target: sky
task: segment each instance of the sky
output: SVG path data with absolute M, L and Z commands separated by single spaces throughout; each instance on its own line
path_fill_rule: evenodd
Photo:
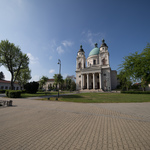
M 150 0 L 0 0 L 0 40 L 8 40 L 21 48 L 22 52 L 28 55 L 30 62 L 29 67 L 31 71 L 32 81 L 38 81 L 42 76 L 46 76 L 49 78 L 53 78 L 54 74 L 60 73 L 59 72 L 58 58 L 61 60 L 61 73 L 64 78 L 68 75 L 75 75 L 77 53 L 80 48 L 81 43 L 82 45 L 87 59 L 90 52 L 94 47 L 94 43 L 98 43 L 99 48 L 104 38 L 107 45 L 110 56 L 110 65 L 112 70 L 117 70 L 122 62 L 124 57 L 136 52 L 137 51 L 140 53 L 150 41 Z M 5 80 L 10 80 L 11 76 L 8 70 L 1 65 L 0 70 L 5 74 Z

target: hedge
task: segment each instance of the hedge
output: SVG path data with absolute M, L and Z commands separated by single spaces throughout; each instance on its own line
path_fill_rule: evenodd
M 5 93 L 5 90 L 0 90 L 0 93 Z
M 10 98 L 20 98 L 21 96 L 22 91 L 20 90 L 6 90 L 6 96 Z
M 121 91 L 121 93 L 128 94 L 150 94 L 150 91 Z

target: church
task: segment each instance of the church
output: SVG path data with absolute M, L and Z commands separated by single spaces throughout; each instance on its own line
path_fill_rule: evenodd
M 85 55 L 85 51 L 83 50 L 82 45 L 81 45 L 79 50 L 77 54 L 76 63 L 76 90 L 87 91 L 110 91 L 116 88 L 117 86 L 117 71 L 115 70 L 111 70 L 109 59 L 109 53 L 107 43 L 106 45 L 104 38 L 100 47 L 101 48 L 98 48 L 98 44 L 96 42 L 95 47 L 90 52 L 87 59 L 86 59 Z

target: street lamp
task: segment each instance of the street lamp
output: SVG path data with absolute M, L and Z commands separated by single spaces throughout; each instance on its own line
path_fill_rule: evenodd
M 58 64 L 60 65 L 59 70 L 59 74 L 61 74 L 61 61 L 62 60 L 58 59 Z
M 62 60 L 58 59 L 58 64 L 60 65 L 59 68 L 59 72 L 58 76 L 61 76 L 61 61 Z M 59 94 L 60 82 L 59 84 L 58 92 L 58 96 L 59 98 Z

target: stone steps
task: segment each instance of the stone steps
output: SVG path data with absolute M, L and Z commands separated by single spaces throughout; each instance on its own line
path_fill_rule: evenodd
M 84 93 L 93 92 L 105 92 L 101 89 L 93 89 L 87 90 L 89 89 L 85 89 L 83 90 L 79 90 L 80 93 Z

